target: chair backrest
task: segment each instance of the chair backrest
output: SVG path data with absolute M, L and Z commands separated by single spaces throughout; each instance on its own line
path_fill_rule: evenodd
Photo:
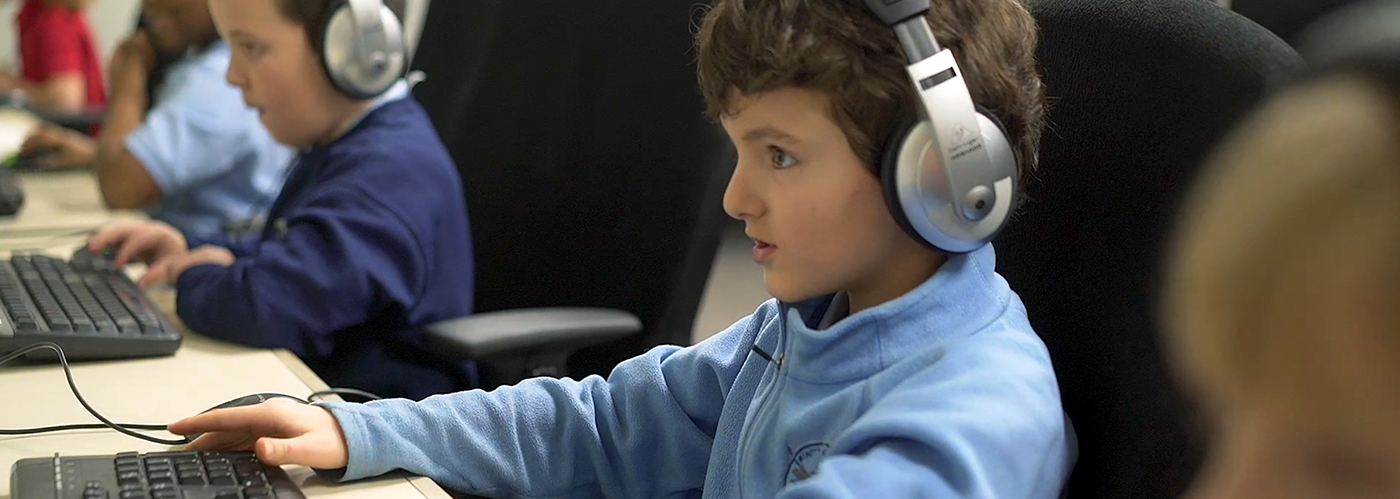
M 593 306 L 628 310 L 643 320 L 643 335 L 578 352 L 569 361 L 569 375 L 605 374 L 618 362 L 660 343 L 688 344 L 699 302 L 717 250 L 725 218 L 720 200 L 734 161 L 733 150 L 721 129 L 704 117 L 694 69 L 693 27 L 701 12 L 694 0 L 560 0 L 512 1 L 433 1 L 415 66 L 428 74 L 414 94 L 428 106 L 462 174 L 473 231 L 477 274 L 476 309 L 481 312 L 537 306 Z
M 1200 0 L 1029 0 L 1041 29 L 1039 56 L 1050 104 L 1049 125 L 1042 141 L 1040 174 L 1029 183 L 1023 211 L 997 239 L 1000 271 L 1025 301 L 1033 324 L 1050 349 L 1061 386 L 1063 401 L 1080 439 L 1080 458 L 1068 490 L 1070 498 L 1117 499 L 1175 498 L 1194 476 L 1204 443 L 1192 427 L 1192 419 L 1160 357 L 1156 312 L 1160 266 L 1176 208 L 1204 155 L 1229 127 L 1268 92 L 1302 68 L 1298 55 L 1277 37 L 1233 12 Z

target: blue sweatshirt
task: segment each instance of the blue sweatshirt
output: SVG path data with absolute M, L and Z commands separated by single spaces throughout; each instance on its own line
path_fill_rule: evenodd
M 322 473 L 332 479 L 359 479 L 399 468 L 427 476 L 461 492 L 498 497 L 567 498 L 661 498 L 666 497 L 745 498 L 976 498 L 1053 499 L 1060 494 L 1076 457 L 1075 439 L 1065 416 L 1046 348 L 1030 327 L 1021 301 L 994 271 L 994 252 L 989 246 L 969 255 L 952 257 L 932 278 L 902 297 L 848 317 L 823 330 L 815 329 L 832 297 L 792 305 L 770 301 L 722 333 L 690 348 L 659 347 L 619 365 L 606 380 L 595 376 L 579 381 L 538 378 L 488 393 L 479 390 L 435 397 L 419 402 L 392 400 L 363 404 L 324 403 L 338 419 L 348 444 L 349 468 Z
M 426 324 L 469 315 L 473 304 L 473 254 L 460 177 L 420 104 L 408 97 L 381 104 L 338 140 L 300 153 L 258 239 L 231 241 L 226 237 L 190 241 L 191 245 L 216 244 L 228 247 L 238 258 L 232 266 L 203 265 L 187 269 L 177 280 L 177 313 L 188 327 L 202 334 L 256 347 L 285 348 L 295 352 L 332 387 L 358 388 L 384 396 L 416 399 L 470 387 L 470 364 L 437 357 L 426 348 L 420 332 Z

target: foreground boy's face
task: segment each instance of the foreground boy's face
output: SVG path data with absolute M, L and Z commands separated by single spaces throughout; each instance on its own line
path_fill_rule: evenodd
M 220 34 L 230 45 L 233 54 L 226 75 L 229 82 L 242 90 L 245 103 L 258 111 L 262 122 L 277 141 L 295 147 L 309 146 L 330 134 L 339 124 L 333 109 L 334 91 L 323 71 L 318 57 L 310 45 L 304 28 L 281 15 L 276 0 L 209 0 L 210 9 Z
M 791 302 L 839 291 L 851 292 L 852 311 L 900 296 L 929 275 L 927 262 L 940 258 L 905 235 L 889 214 L 877 178 L 855 154 L 840 127 L 829 117 L 827 96 L 819 92 L 791 87 L 739 99 L 735 114 L 724 117 L 723 125 L 738 150 L 738 163 L 725 195 L 724 206 L 728 215 L 745 221 L 747 235 L 755 241 L 754 258 L 763 267 L 766 289 L 778 299 Z M 927 271 L 926 275 L 910 278 L 916 266 Z

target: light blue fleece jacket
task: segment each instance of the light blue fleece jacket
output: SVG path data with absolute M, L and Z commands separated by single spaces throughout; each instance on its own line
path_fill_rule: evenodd
M 494 497 L 565 498 L 976 498 L 1053 499 L 1059 495 L 1076 458 L 1075 439 L 1064 414 L 1047 350 L 1030 326 L 1022 303 L 995 270 L 994 250 L 986 247 L 968 255 L 952 257 L 932 278 L 900 298 L 844 318 L 825 330 L 816 329 L 833 297 L 792 304 L 769 301 L 722 333 L 691 347 L 659 347 L 619 365 L 607 379 L 595 376 L 580 381 L 539 378 L 487 393 L 479 390 L 432 397 L 420 402 L 389 400 L 363 404 L 324 403 L 338 419 L 349 447 L 349 468 L 322 474 L 347 481 L 401 469 L 427 476 L 454 490 Z

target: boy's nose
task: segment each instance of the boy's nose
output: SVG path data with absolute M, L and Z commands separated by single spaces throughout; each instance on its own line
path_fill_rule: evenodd
M 731 217 L 736 219 L 745 220 L 756 218 L 762 214 L 761 202 L 752 194 L 745 169 L 742 163 L 736 166 L 726 189 L 723 200 L 723 206 L 726 213 Z

